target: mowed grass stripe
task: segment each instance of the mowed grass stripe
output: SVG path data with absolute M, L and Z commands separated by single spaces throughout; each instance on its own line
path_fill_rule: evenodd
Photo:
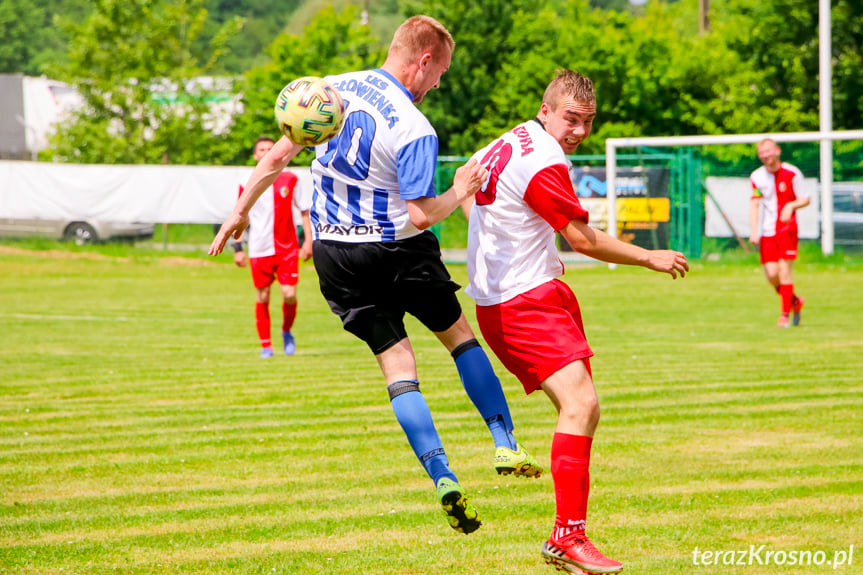
M 0 328 L 6 336 L 0 360 L 0 573 L 201 573 L 549 574 L 537 551 L 554 521 L 553 485 L 548 476 L 532 482 L 497 477 L 491 467 L 492 446 L 488 433 L 463 392 L 450 357 L 434 338 L 409 319 L 422 385 L 452 464 L 484 518 L 485 527 L 469 537 L 456 534 L 443 521 L 429 479 L 422 473 L 392 414 L 378 369 L 364 345 L 345 334 L 318 292 L 313 267 L 302 264 L 297 356 L 259 361 L 253 319 L 253 294 L 247 270 L 236 270 L 226 257 L 216 266 L 157 265 L 158 259 L 67 259 L 36 254 L 0 255 Z M 803 327 L 782 332 L 774 328 L 779 303 L 754 263 L 698 265 L 682 282 L 640 270 L 574 266 L 565 276 L 578 294 L 595 357 L 591 360 L 604 412 L 592 455 L 590 535 L 605 552 L 626 562 L 628 572 L 656 575 L 692 568 L 692 548 L 746 548 L 764 543 L 775 549 L 846 549 L 857 537 L 863 469 L 861 448 L 861 266 L 798 265 L 798 288 L 807 298 Z M 517 381 L 493 359 L 510 402 L 519 438 L 547 467 L 555 412 L 543 396 L 525 397 Z M 789 566 L 747 566 L 747 575 L 801 572 Z M 697 566 L 700 575 L 727 574 L 727 566 Z M 451 266 L 456 281 L 466 285 L 464 267 Z M 472 303 L 460 292 L 468 316 L 473 321 Z

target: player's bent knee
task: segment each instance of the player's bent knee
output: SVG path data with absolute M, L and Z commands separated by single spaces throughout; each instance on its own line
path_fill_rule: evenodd
M 560 417 L 584 424 L 595 427 L 598 423 L 601 415 L 598 399 L 595 394 L 581 394 L 576 397 L 572 397 L 565 401 L 561 401 Z

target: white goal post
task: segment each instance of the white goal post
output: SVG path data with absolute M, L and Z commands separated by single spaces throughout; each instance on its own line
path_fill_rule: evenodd
M 666 147 L 757 143 L 767 137 L 777 142 L 822 142 L 820 175 L 821 191 L 821 238 L 822 252 L 826 255 L 832 254 L 834 247 L 832 182 L 833 182 L 832 155 L 832 147 L 823 143 L 839 140 L 856 140 L 863 139 L 863 130 L 850 130 L 844 131 L 718 135 L 620 138 L 610 138 L 606 140 L 606 178 L 608 209 L 608 234 L 617 235 L 616 192 L 615 183 L 617 167 L 617 149 L 622 148 L 643 146 Z

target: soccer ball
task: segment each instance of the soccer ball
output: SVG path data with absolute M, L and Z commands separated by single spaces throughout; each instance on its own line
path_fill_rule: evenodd
M 295 143 L 304 146 L 314 146 L 327 142 L 338 134 L 343 124 L 344 119 L 345 105 L 339 93 L 330 83 L 319 77 L 308 76 L 293 80 L 283 88 L 278 97 L 274 109 L 275 117 L 282 134 Z

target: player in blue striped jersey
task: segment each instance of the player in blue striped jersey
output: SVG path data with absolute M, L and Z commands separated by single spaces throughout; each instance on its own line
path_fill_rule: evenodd
M 416 97 L 385 68 L 372 70 L 348 73 L 327 78 L 341 93 L 346 105 L 346 118 L 341 137 L 330 141 L 327 146 L 317 146 L 317 157 L 311 168 L 315 186 L 313 225 L 317 238 L 351 243 L 400 240 L 418 235 L 421 230 L 412 222 L 407 202 L 435 197 L 433 180 L 439 141 L 431 124 L 414 103 Z
M 346 101 L 346 116 L 340 136 L 317 148 L 312 167 L 314 186 L 312 224 L 314 231 L 313 256 L 323 295 L 343 323 L 344 328 L 366 342 L 382 369 L 393 410 L 415 454 L 436 486 L 438 498 L 453 529 L 469 534 L 482 524 L 450 467 L 425 399 L 420 392 L 416 361 L 403 321 L 406 312 L 414 316 L 436 335 L 452 356 L 466 391 L 486 422 L 496 445 L 494 465 L 499 473 L 538 477 L 543 469 L 515 440 L 508 406 L 499 381 L 462 312 L 456 293 L 460 286 L 452 281 L 442 261 L 439 242 L 428 228 L 443 219 L 480 188 L 488 173 L 473 159 L 456 171 L 452 189 L 437 197 L 433 184 L 439 143 L 434 128 L 416 106 L 438 83 L 450 64 L 454 42 L 446 28 L 429 16 L 414 16 L 403 23 L 396 32 L 382 68 L 327 77 Z M 258 164 L 243 194 L 211 246 L 210 254 L 218 254 L 230 234 L 237 237 L 245 229 L 249 208 L 289 161 L 303 148 L 283 137 Z

